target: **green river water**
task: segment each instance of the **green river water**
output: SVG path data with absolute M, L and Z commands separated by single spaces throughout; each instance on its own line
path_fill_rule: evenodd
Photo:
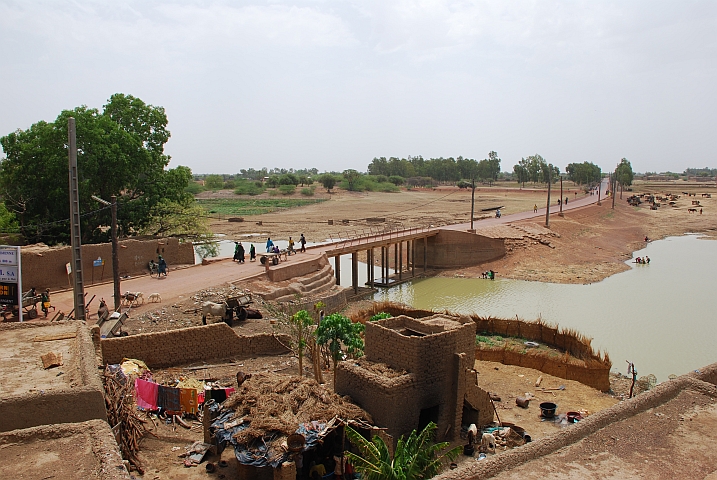
M 528 320 L 541 318 L 546 322 L 575 329 L 593 339 L 593 346 L 609 353 L 614 369 L 626 373 L 626 359 L 634 362 L 640 376 L 654 373 L 660 382 L 666 380 L 669 374 L 680 375 L 717 361 L 717 242 L 694 235 L 689 235 L 652 242 L 644 249 L 634 253 L 634 257 L 648 255 L 652 261 L 650 265 L 637 265 L 630 262 L 631 270 L 611 276 L 602 282 L 586 285 L 559 284 L 503 279 L 490 280 L 454 278 L 432 278 L 420 279 L 378 292 L 374 299 L 400 302 L 422 309 L 444 310 L 505 318 L 516 317 Z

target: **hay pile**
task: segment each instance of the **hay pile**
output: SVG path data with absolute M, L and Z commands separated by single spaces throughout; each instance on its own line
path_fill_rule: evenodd
M 245 421 L 250 421 L 249 427 L 236 433 L 234 437 L 239 444 L 248 444 L 251 440 L 277 433 L 287 436 L 295 432 L 299 424 L 314 421 L 325 423 L 336 417 L 345 420 L 362 420 L 371 422 L 371 416 L 358 406 L 348 402 L 312 379 L 295 376 L 289 376 L 272 373 L 257 373 L 243 383 L 239 390 L 224 402 L 223 407 L 235 410 L 234 419 L 244 417 Z
M 382 376 L 386 378 L 395 378 L 399 377 L 408 373 L 405 369 L 396 370 L 384 363 L 377 363 L 371 362 L 363 358 L 360 359 L 355 362 L 365 369 L 372 372 Z

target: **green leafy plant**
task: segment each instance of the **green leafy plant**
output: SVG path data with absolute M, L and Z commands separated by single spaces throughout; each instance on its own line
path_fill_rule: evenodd
M 359 449 L 361 456 L 347 451 L 344 454 L 364 480 L 422 480 L 431 478 L 439 473 L 444 463 L 455 459 L 460 453 L 463 447 L 459 446 L 440 454 L 449 446 L 448 442 L 434 443 L 437 425 L 431 422 L 418 434 L 414 429 L 407 439 L 401 437 L 397 444 L 393 459 L 385 442 L 378 436 L 374 436 L 371 442 L 367 440 L 349 426 L 346 427 L 346 434 L 351 442 Z
M 308 327 L 312 325 L 313 321 L 309 313 L 305 310 L 300 310 L 291 317 L 290 322 L 298 356 L 299 362 L 299 375 L 303 377 L 303 352 L 307 345 L 305 338 L 308 331 Z
M 372 322 L 388 318 L 392 318 L 394 316 L 389 313 L 385 312 L 381 312 L 372 316 L 372 317 L 368 320 Z
M 282 195 L 289 195 L 294 193 L 296 189 L 296 186 L 292 184 L 283 184 L 278 187 Z
M 315 332 L 318 345 L 327 345 L 330 352 L 333 364 L 334 379 L 335 378 L 337 365 L 339 361 L 343 359 L 344 355 L 344 347 L 348 355 L 359 356 L 363 354 L 364 343 L 361 334 L 364 330 L 364 326 L 360 323 L 353 323 L 349 318 L 337 313 L 325 316 Z

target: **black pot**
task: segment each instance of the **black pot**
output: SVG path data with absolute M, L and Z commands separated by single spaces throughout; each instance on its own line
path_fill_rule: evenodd
M 552 418 L 556 415 L 555 414 L 557 407 L 558 406 L 554 403 L 550 402 L 544 402 L 540 404 L 541 414 L 541 416 L 545 418 Z

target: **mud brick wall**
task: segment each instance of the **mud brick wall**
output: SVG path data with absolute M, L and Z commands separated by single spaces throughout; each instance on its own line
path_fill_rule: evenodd
M 163 255 L 170 267 L 182 264 L 194 264 L 194 251 L 191 242 L 181 243 L 175 238 L 156 240 L 126 240 L 119 242 L 120 247 L 118 252 L 120 271 L 120 276 L 148 274 L 147 266 L 150 259 L 157 259 L 158 254 Z M 71 247 L 54 248 L 34 246 L 22 247 L 22 264 L 23 288 L 27 290 L 33 286 L 39 290 L 47 288 L 55 289 L 69 287 L 66 264 L 71 262 Z M 112 280 L 112 248 L 110 243 L 82 245 L 83 274 L 86 285 L 91 285 L 93 278 L 95 283 Z M 93 267 L 93 261 L 99 257 L 105 260 L 104 271 L 102 267 Z
M 283 335 L 261 334 L 246 336 L 237 335 L 225 322 L 211 325 L 185 328 L 163 332 L 142 334 L 116 338 L 101 339 L 103 359 L 105 364 L 120 363 L 123 358 L 135 358 L 143 361 L 151 368 L 161 368 L 187 364 L 200 361 L 212 361 L 226 359 L 236 359 L 262 355 L 282 354 L 288 351 L 284 345 L 289 345 L 289 338 Z
M 496 239 L 461 231 L 447 230 L 441 230 L 437 235 L 428 238 L 427 247 L 427 263 L 429 268 L 455 268 L 476 265 L 503 257 L 506 253 L 505 245 L 503 239 Z M 422 252 L 416 255 L 421 265 Z M 423 246 L 418 244 L 419 249 Z
M 457 396 L 463 373 L 459 354 L 464 353 L 470 358 L 474 358 L 475 324 L 468 319 L 450 318 L 454 322 L 463 323 L 458 328 L 446 329 L 441 325 L 430 324 L 404 316 L 366 323 L 365 340 L 365 354 L 368 361 L 384 363 L 397 370 L 403 369 L 414 375 L 410 392 L 400 399 L 392 398 L 391 402 L 399 402 L 406 421 L 399 426 L 405 430 L 388 430 L 396 438 L 418 427 L 420 411 L 438 405 L 438 440 L 449 439 L 458 433 L 457 427 L 462 416 L 463 395 Z M 424 333 L 426 336 L 412 336 L 401 333 L 405 328 Z M 379 411 L 365 407 L 373 416 Z M 449 318 L 438 315 L 434 318 Z M 337 389 L 338 393 L 345 393 Z
M 394 378 L 387 378 L 372 372 L 352 362 L 348 361 L 338 364 L 335 382 L 335 391 L 341 395 L 347 395 L 358 405 L 371 414 L 374 424 L 388 429 L 388 433 L 397 441 L 400 435 L 409 433 L 417 427 L 421 408 L 415 398 L 418 388 L 417 376 L 413 374 L 407 374 Z
M 0 396 L 0 432 L 36 427 L 42 425 L 73 423 L 96 419 L 107 421 L 104 397 L 104 389 L 97 368 L 94 346 L 85 322 L 74 321 L 76 336 L 71 344 L 72 357 L 61 369 L 75 376 L 76 387 L 69 386 L 48 389 L 38 385 L 37 390 L 21 395 Z M 49 324 L 27 323 L 0 325 L 0 335 L 7 329 L 35 329 L 38 336 L 47 335 L 42 327 Z M 47 351 L 52 350 L 49 345 Z

